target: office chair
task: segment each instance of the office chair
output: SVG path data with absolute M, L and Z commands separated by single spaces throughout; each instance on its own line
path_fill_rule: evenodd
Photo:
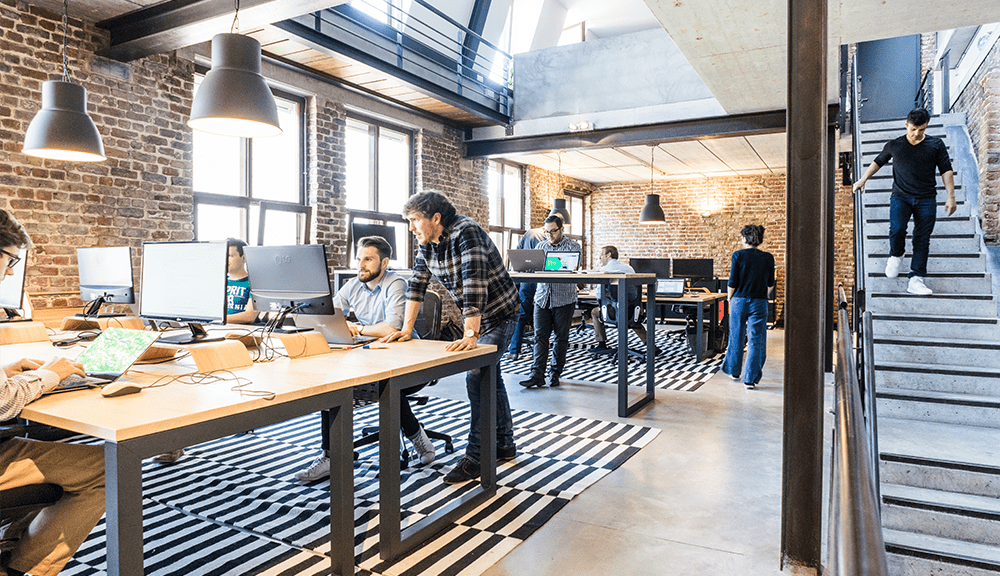
M 617 331 L 617 295 L 618 285 L 605 286 L 604 297 L 600 305 L 601 311 L 600 315 L 602 323 L 606 325 L 606 330 L 611 329 Z M 641 302 L 641 293 L 637 290 L 635 296 L 628 299 L 628 329 L 630 330 L 637 325 L 644 328 L 645 315 Z M 610 348 L 607 350 L 591 351 L 592 357 L 596 359 L 598 355 L 610 355 L 613 363 L 617 363 L 617 348 Z M 636 358 L 645 362 L 646 355 L 640 351 L 629 348 L 627 352 L 628 356 Z M 651 338 L 655 339 L 655 334 L 647 334 L 647 341 Z
M 425 294 L 423 303 L 415 323 L 415 330 L 420 339 L 429 340 L 436 340 L 440 339 L 441 329 L 442 305 L 440 297 L 429 289 Z M 411 387 L 403 390 L 404 398 L 413 404 L 420 405 L 426 405 L 429 400 L 428 396 L 416 396 L 415 394 L 427 386 L 437 384 L 437 379 L 429 382 Z M 379 438 L 379 428 L 375 426 L 362 428 L 363 436 L 354 442 L 354 449 L 377 442 Z M 446 453 L 453 453 L 455 449 L 450 435 L 424 428 L 424 431 L 431 440 L 440 440 L 444 442 Z M 401 468 L 405 469 L 408 465 L 410 455 L 403 441 L 401 457 Z
M 44 508 L 56 503 L 63 496 L 63 488 L 57 484 L 47 483 L 39 483 L 0 490 L 0 526 L 4 526 L 27 515 L 38 512 Z M 32 428 L 44 428 L 39 425 L 19 424 L 14 421 L 0 423 L 0 443 L 14 437 L 23 437 Z M 13 548 L 16 540 L 0 539 L 0 554 Z

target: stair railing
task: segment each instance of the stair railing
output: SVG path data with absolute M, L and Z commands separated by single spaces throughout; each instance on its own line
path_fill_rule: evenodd
M 830 545 L 828 546 L 830 574 L 837 576 L 887 576 L 888 571 L 877 492 L 876 482 L 871 472 L 871 457 L 854 360 L 851 350 L 853 339 L 850 326 L 845 293 L 842 286 L 839 290 L 838 315 L 838 355 L 835 370 L 835 408 L 831 478 L 829 528 Z

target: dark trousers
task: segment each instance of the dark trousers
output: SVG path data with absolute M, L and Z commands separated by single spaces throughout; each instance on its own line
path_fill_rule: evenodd
M 513 334 L 510 341 L 509 352 L 512 354 L 519 353 L 522 339 L 526 327 L 528 323 L 533 317 L 533 302 L 537 285 L 536 283 L 522 283 L 519 290 L 520 306 L 520 312 L 517 318 Z
M 403 395 L 404 397 L 401 406 L 400 416 L 401 420 L 401 428 L 404 434 L 408 437 L 415 435 L 419 430 L 420 426 L 408 402 L 405 397 L 412 389 L 403 389 Z M 321 413 L 321 447 L 328 456 L 330 443 L 329 435 L 330 419 L 329 411 L 323 410 Z M 379 395 L 382 394 L 388 382 L 384 380 L 379 383 Z
M 927 276 L 926 268 L 929 250 L 930 237 L 936 221 L 936 198 L 927 198 L 907 199 L 894 195 L 890 199 L 890 226 L 889 235 L 891 256 L 902 257 L 905 251 L 905 239 L 907 226 L 912 214 L 914 222 L 912 241 L 913 255 L 911 261 L 911 270 L 908 276 Z
M 550 335 L 554 334 L 551 368 L 551 376 L 558 377 L 561 373 L 565 363 L 568 348 L 569 334 L 575 303 L 571 303 L 564 306 L 549 308 L 536 307 L 534 313 L 534 338 L 532 378 L 544 378 L 549 357 Z

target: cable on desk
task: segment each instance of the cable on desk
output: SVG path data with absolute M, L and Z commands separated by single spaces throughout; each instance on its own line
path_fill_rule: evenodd
M 182 384 L 195 386 L 212 384 L 222 382 L 236 382 L 229 390 L 239 393 L 242 396 L 257 397 L 272 401 L 276 395 L 274 392 L 263 390 L 253 390 L 246 388 L 253 384 L 252 380 L 236 375 L 229 370 L 217 370 L 208 373 L 196 372 L 178 375 L 166 375 L 159 378 L 144 388 L 162 387 L 176 382 Z M 219 376 L 226 373 L 229 377 Z

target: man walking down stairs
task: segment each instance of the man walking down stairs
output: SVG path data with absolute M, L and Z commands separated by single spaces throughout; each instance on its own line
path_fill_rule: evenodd
M 963 115 L 952 114 L 930 118 L 927 134 L 943 139 L 956 169 L 953 202 L 945 181 L 936 182 L 935 225 L 926 259 L 928 295 L 907 293 L 907 280 L 883 272 L 895 254 L 901 266 L 918 267 L 911 233 L 906 235 L 905 250 L 894 250 L 886 231 L 896 157 L 876 175 L 867 175 L 863 217 L 865 304 L 873 319 L 874 361 L 883 527 L 891 575 L 1000 576 L 1000 332 L 997 315 L 997 298 L 993 293 L 982 241 L 971 206 L 975 197 L 976 171 Z M 872 162 L 889 141 L 902 135 L 902 122 L 897 120 L 863 124 L 860 162 Z

